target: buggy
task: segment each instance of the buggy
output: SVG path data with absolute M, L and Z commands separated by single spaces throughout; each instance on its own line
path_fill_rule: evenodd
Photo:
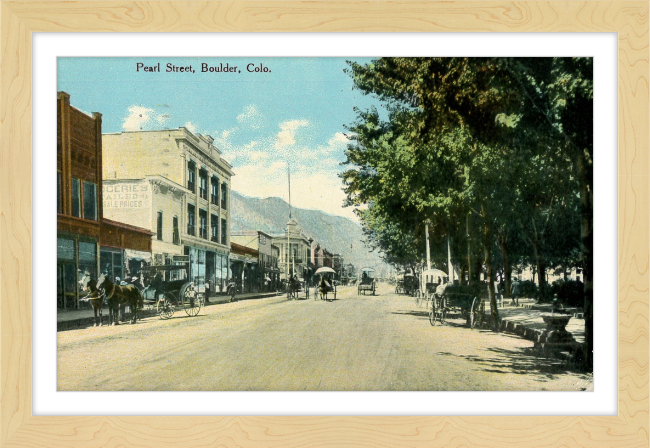
M 190 281 L 188 275 L 188 263 L 173 265 L 154 265 L 141 268 L 145 286 L 142 292 L 145 307 L 154 308 L 161 319 L 170 319 L 177 309 L 183 309 L 187 315 L 192 317 L 197 315 L 204 304 L 205 296 L 205 288 L 201 282 Z
M 433 293 L 433 284 L 427 284 L 427 292 L 430 302 L 429 321 L 433 327 L 438 321 L 441 325 L 444 323 L 448 315 L 454 313 L 465 319 L 468 327 L 473 328 L 483 320 L 484 314 L 484 302 L 481 297 L 480 292 L 475 286 L 457 285 L 446 283 L 436 287 Z
M 375 269 L 369 268 L 361 268 L 362 275 L 359 281 L 358 288 L 358 295 L 365 294 L 370 291 L 375 296 L 376 288 L 376 284 L 375 279 L 371 276 Z

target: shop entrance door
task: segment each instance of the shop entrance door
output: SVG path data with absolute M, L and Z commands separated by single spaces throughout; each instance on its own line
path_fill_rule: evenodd
M 75 264 L 71 262 L 59 262 L 57 265 L 57 308 L 63 310 L 69 310 L 76 309 L 77 283 Z

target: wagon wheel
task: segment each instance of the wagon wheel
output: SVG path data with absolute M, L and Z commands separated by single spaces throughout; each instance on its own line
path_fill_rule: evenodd
M 190 282 L 183 285 L 180 291 L 180 296 L 184 310 L 188 316 L 192 317 L 196 316 L 199 312 L 201 308 L 202 302 L 198 293 L 195 289 L 194 283 Z
M 477 324 L 479 317 L 479 300 L 476 296 L 473 300 L 468 318 L 468 325 L 470 328 L 474 328 Z
M 436 312 L 435 297 L 431 302 L 431 308 L 429 314 L 429 321 L 431 325 L 431 326 L 435 326 L 436 318 Z
M 173 296 L 169 293 L 165 293 L 162 299 L 159 299 L 157 303 L 157 312 L 160 318 L 164 320 L 170 319 L 173 315 L 175 311 Z

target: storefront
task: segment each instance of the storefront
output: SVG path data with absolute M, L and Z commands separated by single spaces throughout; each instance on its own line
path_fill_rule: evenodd
M 79 308 L 79 299 L 81 294 L 79 281 L 84 272 L 88 272 L 92 277 L 97 278 L 98 266 L 98 241 L 87 236 L 76 234 L 59 234 L 57 237 L 57 308 L 60 310 L 71 310 Z
M 185 246 L 185 252 L 188 257 L 190 272 L 190 279 L 195 282 L 201 291 L 205 288 L 208 292 L 208 297 L 215 294 L 220 294 L 226 292 L 229 280 L 228 259 L 229 255 L 224 252 L 195 247 Z
M 146 229 L 115 221 L 104 218 L 101 223 L 100 250 L 100 257 L 99 272 L 106 274 L 113 280 L 124 280 L 138 275 L 143 267 L 152 263 L 151 246 L 151 240 L 152 232 Z

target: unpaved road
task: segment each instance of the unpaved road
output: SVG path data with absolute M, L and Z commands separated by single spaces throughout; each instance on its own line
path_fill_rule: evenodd
M 202 310 L 199 316 L 190 319 L 180 310 L 172 320 L 163 321 L 155 317 L 145 319 L 135 324 L 58 332 L 58 390 L 376 390 L 583 390 L 592 388 L 592 376 L 565 370 L 555 361 L 536 357 L 532 351 L 532 343 L 515 336 L 465 328 L 459 320 L 444 326 L 430 327 L 425 308 L 417 308 L 412 298 L 393 294 L 389 285 L 383 285 L 376 296 L 357 296 L 355 287 L 339 288 L 338 300 L 329 302 L 311 300 L 287 301 L 285 296 L 210 306 Z

